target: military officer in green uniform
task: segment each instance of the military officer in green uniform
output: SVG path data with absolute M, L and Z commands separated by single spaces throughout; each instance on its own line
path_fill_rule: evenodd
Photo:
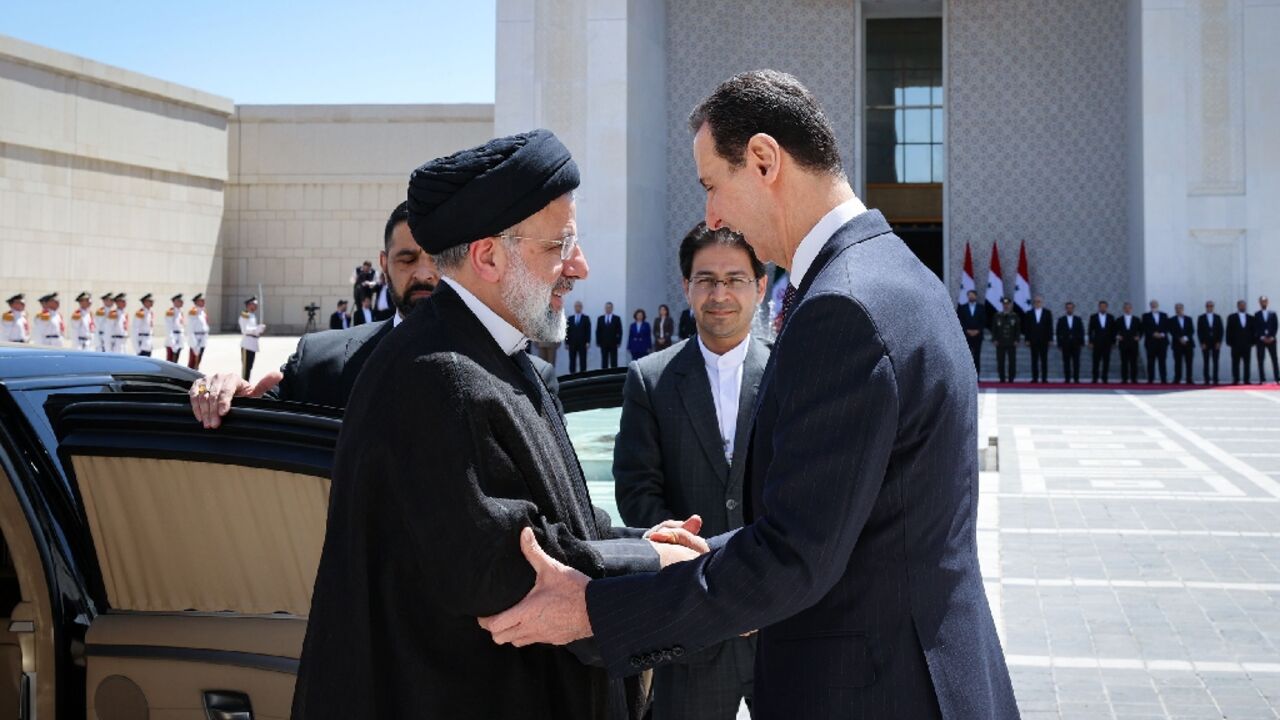
M 993 341 L 996 346 L 999 378 L 1001 382 L 1014 382 L 1016 374 L 1016 351 L 1021 332 L 1021 318 L 1012 310 L 1011 299 L 1004 296 L 1001 300 L 1002 310 L 995 316 L 992 332 Z

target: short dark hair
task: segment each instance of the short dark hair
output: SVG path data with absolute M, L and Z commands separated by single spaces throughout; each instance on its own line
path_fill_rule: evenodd
M 744 251 L 748 256 L 753 275 L 757 280 L 765 276 L 765 267 L 757 257 L 752 248 L 741 235 L 727 228 L 710 230 L 704 222 L 698 222 L 682 240 L 678 253 L 681 272 L 684 279 L 690 280 L 694 258 L 699 251 L 712 245 L 719 245 L 736 248 Z
M 842 167 L 834 132 L 816 99 L 792 74 L 766 69 L 740 73 L 726 80 L 694 109 L 689 117 L 689 127 L 695 133 L 707 124 L 719 156 L 736 168 L 744 164 L 743 154 L 749 138 L 758 133 L 768 134 L 803 167 L 811 171 L 842 174 Z
M 383 250 L 387 250 L 392 244 L 392 232 L 396 231 L 396 225 L 408 222 L 408 202 L 407 200 L 396 206 L 392 213 L 392 217 L 387 218 L 387 228 L 383 233 Z

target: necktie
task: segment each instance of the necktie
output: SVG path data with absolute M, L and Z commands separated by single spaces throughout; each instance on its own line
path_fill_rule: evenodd
M 555 438 L 566 468 L 573 477 L 569 479 L 570 493 L 573 497 L 572 510 L 577 514 L 585 511 L 587 517 L 579 517 L 591 539 L 598 537 L 589 495 L 582 470 L 559 411 L 546 388 L 545 384 L 524 352 L 517 352 L 512 358 L 521 371 L 526 382 L 537 398 L 537 404 Z
M 797 291 L 795 287 L 788 283 L 783 296 L 782 323 L 784 328 L 796 299 Z

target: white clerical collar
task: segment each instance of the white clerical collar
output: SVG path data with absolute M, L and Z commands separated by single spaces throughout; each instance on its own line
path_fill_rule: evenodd
M 705 363 L 708 367 L 723 372 L 727 370 L 734 370 L 745 362 L 751 338 L 750 334 L 738 345 L 722 354 L 716 354 L 707 348 L 699 335 L 697 341 Z
M 837 206 L 824 215 L 806 235 L 794 253 L 789 270 L 789 281 L 792 286 L 798 289 L 803 282 L 806 274 L 824 245 L 839 228 L 857 216 L 866 211 L 865 205 L 855 196 Z
M 441 280 L 447 282 L 457 293 L 466 305 L 491 335 L 500 348 L 509 356 L 524 350 L 528 342 L 523 333 L 505 320 L 460 283 L 445 275 Z

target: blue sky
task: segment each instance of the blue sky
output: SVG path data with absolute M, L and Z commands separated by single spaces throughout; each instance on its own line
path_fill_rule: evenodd
M 493 102 L 494 93 L 495 0 L 364 0 L 360 2 L 252 0 L 121 0 L 0 0 L 0 33 L 227 97 L 240 104 Z

